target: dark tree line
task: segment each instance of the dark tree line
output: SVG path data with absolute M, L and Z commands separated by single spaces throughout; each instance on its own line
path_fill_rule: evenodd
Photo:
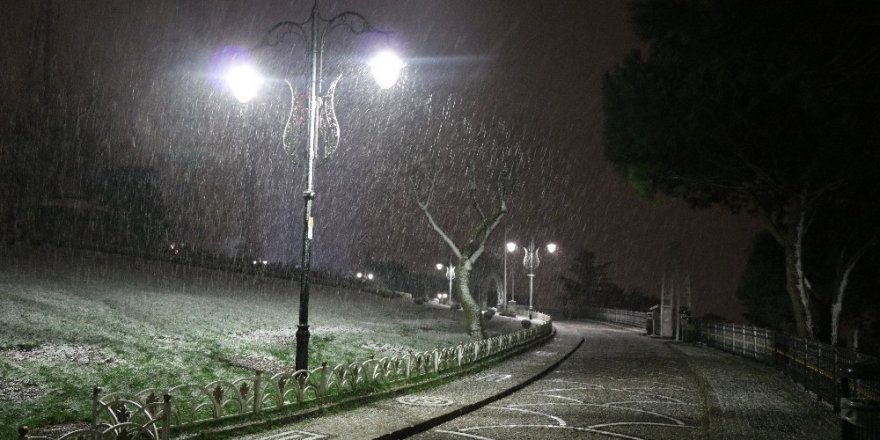
M 403 264 L 396 261 L 381 261 L 369 266 L 376 277 L 375 283 L 384 288 L 397 291 L 411 293 L 414 299 L 421 300 L 427 300 L 438 292 L 447 290 L 446 284 L 447 282 L 440 272 L 430 273 L 413 271 Z
M 769 231 L 762 231 L 755 236 L 751 244 L 747 264 L 739 279 L 736 292 L 739 301 L 745 309 L 744 318 L 755 325 L 791 333 L 795 331 L 795 324 L 789 308 L 785 287 L 784 253 Z M 880 273 L 876 270 L 880 265 L 880 248 L 872 247 L 862 258 L 862 262 L 850 273 L 848 290 L 853 292 L 845 308 L 841 310 L 838 341 L 863 352 L 877 353 L 880 349 Z M 835 264 L 829 264 L 828 256 L 834 254 L 826 251 L 828 244 L 816 240 L 807 240 L 807 248 L 816 251 L 808 253 L 805 262 L 807 272 L 813 274 L 814 291 L 818 293 L 813 300 L 818 304 L 816 317 L 819 330 L 817 335 L 820 339 L 832 341 L 832 308 L 835 300 L 833 286 L 838 275 Z
M 445 271 L 432 271 L 426 272 L 413 270 L 401 262 L 390 260 L 383 260 L 366 266 L 375 274 L 374 282 L 378 287 L 412 294 L 415 300 L 424 301 L 430 300 L 438 293 L 448 291 L 448 281 L 445 277 Z M 474 265 L 471 273 L 472 287 L 474 298 L 480 306 L 490 306 L 495 304 L 498 290 L 502 286 L 494 284 L 493 279 L 498 278 L 497 269 L 503 264 L 497 259 L 490 255 L 486 255 Z
M 844 305 L 859 302 L 852 277 L 878 239 L 877 194 L 880 189 L 880 123 L 880 33 L 876 32 L 880 11 L 874 2 L 711 0 L 640 0 L 632 3 L 632 15 L 639 37 L 646 43 L 644 51 L 634 51 L 603 78 L 604 138 L 607 158 L 638 192 L 647 196 L 659 193 L 682 199 L 696 209 L 719 205 L 734 212 L 745 211 L 761 217 L 782 253 L 787 307 L 796 334 L 810 338 L 827 335 L 832 343 L 837 342 Z
M 645 310 L 656 303 L 658 299 L 647 296 L 637 289 L 626 290 L 610 280 L 607 272 L 611 262 L 599 263 L 594 253 L 587 249 L 581 249 L 572 262 L 568 270 L 568 274 L 561 277 L 564 293 L 564 310 L 571 317 L 584 316 L 586 307 L 594 307 L 615 308 L 633 310 Z
M 54 43 L 54 27 L 58 18 L 51 2 L 39 2 L 28 51 L 32 61 L 28 68 L 26 85 L 16 98 L 0 103 L 0 168 L 0 238 L 7 242 L 74 244 L 95 247 L 147 247 L 163 239 L 168 227 L 167 212 L 153 172 L 150 168 L 114 164 L 110 151 L 126 151 L 113 136 L 106 97 L 97 80 L 88 85 L 79 84 L 72 75 L 58 74 L 62 69 Z

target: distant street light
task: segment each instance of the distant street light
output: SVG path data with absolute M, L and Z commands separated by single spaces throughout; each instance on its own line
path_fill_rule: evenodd
M 503 278 L 504 286 L 504 305 L 506 309 L 507 303 L 507 291 L 506 293 L 507 285 L 507 254 L 510 253 L 515 252 L 517 248 L 516 244 L 512 242 L 507 242 L 505 246 L 504 259 L 504 280 Z M 515 298 L 513 295 L 513 288 L 511 288 L 511 295 L 510 300 L 515 302 Z
M 528 272 L 529 281 L 529 319 L 532 319 L 533 309 L 533 282 L 535 274 L 535 270 L 540 264 L 539 248 L 535 248 L 534 239 L 532 239 L 529 247 L 525 248 L 525 253 L 523 263 Z M 556 252 L 558 248 L 553 242 L 546 245 L 547 252 L 551 254 Z
M 375 278 L 373 273 L 369 273 L 357 272 L 355 275 L 356 278 L 360 280 L 364 280 L 371 281 Z
M 325 36 L 336 28 L 344 28 L 356 35 L 375 31 L 366 19 L 358 13 L 346 11 L 326 20 L 319 14 L 318 0 L 314 0 L 308 19 L 302 22 L 282 21 L 273 26 L 264 37 L 262 46 L 276 46 L 286 34 L 296 34 L 303 38 L 309 47 L 310 71 L 308 117 L 308 127 L 306 188 L 303 194 L 305 204 L 303 214 L 302 259 L 300 275 L 299 320 L 296 338 L 295 370 L 308 370 L 308 347 L 310 335 L 308 320 L 310 283 L 310 274 L 314 220 L 312 216 L 312 207 L 315 196 L 313 177 L 319 134 L 319 107 L 332 105 L 333 99 L 325 99 L 322 80 L 322 59 Z M 236 98 L 241 102 L 246 102 L 255 97 L 263 81 L 254 67 L 236 66 L 228 71 L 225 79 Z M 405 64 L 389 52 L 383 52 L 369 63 L 381 88 L 386 89 L 391 87 L 399 76 L 399 71 Z M 291 93 L 291 109 L 293 105 L 293 86 L 286 80 Z M 285 143 L 285 150 L 292 151 Z
M 441 270 L 446 269 L 445 277 L 448 279 L 449 283 L 448 295 L 451 297 L 453 293 L 452 289 L 453 287 L 453 281 L 455 278 L 455 268 L 452 264 L 451 257 L 448 264 L 449 265 L 444 266 L 441 262 L 436 265 L 437 270 Z

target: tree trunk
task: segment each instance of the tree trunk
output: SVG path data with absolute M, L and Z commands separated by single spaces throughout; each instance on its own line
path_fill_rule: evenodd
M 803 272 L 801 246 L 798 242 L 798 235 L 796 230 L 790 234 L 786 234 L 786 241 L 783 245 L 785 253 L 786 277 L 786 289 L 790 300 L 797 333 L 799 337 L 813 339 L 813 328 L 809 294 L 807 290 L 805 277 Z
M 850 271 L 848 268 L 842 280 L 836 287 L 836 294 L 831 309 L 831 330 L 830 345 L 838 345 L 840 323 L 839 323 L 842 306 L 849 275 Z
M 469 280 L 472 269 L 472 265 L 468 257 L 462 256 L 459 261 L 456 287 L 453 297 L 461 304 L 465 317 L 468 334 L 475 340 L 483 339 L 485 335 L 483 331 L 482 318 L 480 307 L 474 300 L 469 289 Z
M 835 294 L 831 309 L 831 333 L 830 344 L 837 345 L 839 337 L 840 317 L 842 310 L 846 290 L 851 272 L 865 254 L 869 248 L 875 244 L 877 240 L 876 235 L 865 242 L 852 254 L 846 259 L 846 248 L 841 253 L 840 262 L 838 268 L 838 275 L 835 281 Z
M 481 309 L 470 293 L 469 284 L 470 274 L 473 268 L 473 264 L 484 252 L 486 242 L 506 212 L 506 205 L 502 197 L 499 209 L 492 217 L 484 217 L 480 224 L 471 232 L 470 237 L 464 249 L 460 249 L 442 229 L 436 222 L 428 209 L 428 202 L 416 201 L 432 227 L 446 243 L 459 261 L 457 288 L 451 294 L 453 299 L 457 300 L 461 305 L 465 315 L 468 334 L 475 339 L 482 339 L 484 336 Z

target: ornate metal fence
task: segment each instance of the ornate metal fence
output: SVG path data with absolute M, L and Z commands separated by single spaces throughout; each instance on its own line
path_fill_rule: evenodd
M 841 390 L 840 371 L 842 367 L 863 362 L 879 363 L 880 359 L 820 342 L 807 340 L 771 330 L 746 325 L 708 321 L 701 324 L 700 341 L 711 347 L 757 360 L 772 365 L 822 399 L 837 408 Z M 880 394 L 876 381 L 857 381 L 850 381 L 851 397 L 878 401 Z
M 253 376 L 230 381 L 216 381 L 205 385 L 185 384 L 164 389 L 153 388 L 134 393 L 105 393 L 99 388 L 95 388 L 92 395 L 93 413 L 91 426 L 59 437 L 30 436 L 28 427 L 19 428 L 19 440 L 133 440 L 137 439 L 168 440 L 174 432 L 205 421 L 227 419 L 243 415 L 298 405 L 311 401 L 325 402 L 386 386 L 418 379 L 458 369 L 494 356 L 510 352 L 549 335 L 553 331 L 550 319 L 545 315 L 543 324 L 515 332 L 455 346 L 387 358 L 374 359 L 331 367 L 326 361 L 316 369 L 279 373 L 268 377 L 259 371 Z
M 815 341 L 811 341 L 763 328 L 746 325 L 710 321 L 703 323 L 700 333 L 700 341 L 709 346 L 770 364 L 826 402 L 831 403 L 836 409 L 840 401 L 840 368 L 862 362 L 880 362 L 877 358 Z M 853 398 L 877 400 L 880 393 L 876 381 L 852 381 Z
M 710 347 L 763 362 L 776 368 L 823 400 L 830 403 L 837 409 L 841 392 L 840 372 L 843 367 L 863 362 L 880 363 L 880 359 L 820 342 L 807 340 L 764 328 L 732 323 L 712 321 L 703 321 L 698 325 L 699 341 Z M 645 321 L 645 313 L 638 311 L 596 308 L 589 311 L 589 318 L 626 325 L 643 326 Z M 880 400 L 880 387 L 876 381 L 864 381 L 854 380 L 849 383 L 851 397 L 861 399 Z
M 619 309 L 601 308 L 589 308 L 587 311 L 587 317 L 593 319 L 634 327 L 645 328 L 647 316 L 645 312 Z
M 546 322 L 550 322 L 552 320 L 550 315 L 545 313 L 535 311 L 533 314 L 534 319 Z
M 700 327 L 700 341 L 710 347 L 751 358 L 764 362 L 773 363 L 775 351 L 774 345 L 775 331 L 752 326 L 712 321 L 705 321 Z

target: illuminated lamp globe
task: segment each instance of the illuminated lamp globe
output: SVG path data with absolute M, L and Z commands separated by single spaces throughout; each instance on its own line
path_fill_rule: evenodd
M 229 68 L 224 77 L 225 82 L 237 100 L 242 103 L 246 103 L 253 99 L 257 94 L 264 81 L 264 80 L 256 69 L 248 65 L 236 65 Z
M 374 78 L 381 89 L 389 89 L 396 83 L 399 78 L 401 69 L 407 65 L 402 61 L 393 53 L 389 51 L 383 51 L 373 57 L 368 64 L 370 67 Z

